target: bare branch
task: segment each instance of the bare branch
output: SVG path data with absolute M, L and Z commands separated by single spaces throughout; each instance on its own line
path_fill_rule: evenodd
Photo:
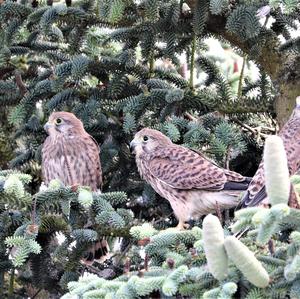
M 22 96 L 24 96 L 24 94 L 28 91 L 27 88 L 24 83 L 21 76 L 21 72 L 20 72 L 16 70 L 15 73 L 15 80 L 18 87 Z

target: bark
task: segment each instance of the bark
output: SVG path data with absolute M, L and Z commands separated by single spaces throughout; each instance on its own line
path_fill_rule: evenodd
M 300 56 L 292 56 L 287 58 L 284 64 L 281 68 L 281 71 L 278 76 L 275 80 L 275 84 L 277 85 L 278 90 L 278 94 L 276 98 L 275 107 L 278 121 L 281 127 L 286 121 L 288 117 L 291 113 L 295 106 L 295 100 L 300 94 Z
M 300 56 L 289 52 L 283 52 L 279 51 L 280 42 L 275 33 L 269 36 L 266 41 L 262 46 L 260 55 L 254 59 L 270 77 L 278 92 L 276 96 L 274 108 L 277 116 L 277 120 L 280 127 L 287 121 L 295 106 L 295 98 L 300 95 Z M 225 27 L 227 20 L 225 16 L 217 16 L 209 14 L 207 22 L 206 30 L 211 33 L 219 37 L 221 37 L 240 49 L 247 54 L 249 54 L 251 46 L 247 42 L 243 41 L 237 36 L 227 31 Z M 186 0 L 192 11 L 197 0 Z

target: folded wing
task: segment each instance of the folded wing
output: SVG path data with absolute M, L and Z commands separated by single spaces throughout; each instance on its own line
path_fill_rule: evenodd
M 214 163 L 203 156 L 203 155 L 180 146 L 171 146 L 173 147 L 163 148 L 158 150 L 151 154 L 148 165 L 148 169 L 155 178 L 172 187 L 178 189 L 192 189 L 209 190 L 213 191 L 216 190 L 229 189 L 229 182 L 234 182 L 237 184 L 230 190 L 245 190 L 248 185 L 244 183 L 245 179 L 244 177 L 234 172 L 220 168 Z

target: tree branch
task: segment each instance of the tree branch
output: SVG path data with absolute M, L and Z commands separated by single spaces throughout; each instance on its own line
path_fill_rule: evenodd
M 124 237 L 129 238 L 131 237 L 130 232 L 130 228 L 134 225 L 130 225 L 120 229 L 115 229 L 105 226 L 96 225 L 94 228 L 97 232 L 98 234 L 102 236 L 119 237 Z M 136 225 L 138 224 L 133 224 Z
M 22 79 L 21 74 L 19 71 L 15 71 L 15 80 L 18 87 L 20 91 L 20 93 L 23 97 L 26 92 L 27 92 L 27 88 L 24 83 Z
M 269 35 L 264 35 L 265 42 L 261 46 L 261 50 L 259 56 L 254 59 L 270 77 L 274 85 L 279 92 L 278 93 L 275 100 L 275 110 L 277 115 L 277 119 L 280 127 L 287 121 L 295 105 L 295 98 L 300 95 L 300 56 L 289 52 L 282 52 L 279 50 L 280 42 L 276 34 L 271 31 Z M 237 36 L 226 30 L 226 24 L 227 20 L 226 16 L 214 15 L 210 14 L 206 26 L 206 31 L 215 35 L 223 38 L 233 45 L 239 48 L 246 54 L 250 54 L 252 45 L 248 41 L 243 41 Z M 185 0 L 193 13 L 197 0 Z

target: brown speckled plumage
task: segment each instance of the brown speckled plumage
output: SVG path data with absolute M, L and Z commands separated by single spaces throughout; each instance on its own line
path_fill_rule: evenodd
M 71 186 L 77 184 L 91 187 L 93 191 L 101 189 L 102 183 L 102 177 L 99 153 L 99 147 L 90 135 L 85 131 L 82 123 L 74 114 L 66 112 L 53 112 L 49 118 L 48 123 L 51 127 L 48 129 L 49 135 L 44 143 L 42 153 L 43 176 L 45 184 L 48 185 L 52 179 L 59 179 L 67 186 Z M 59 125 L 54 122 L 58 119 L 62 119 L 62 123 Z
M 278 135 L 282 138 L 285 148 L 287 156 L 288 164 L 290 175 L 292 175 L 299 171 L 300 165 L 300 107 L 296 107 L 287 123 L 283 126 Z M 264 165 L 263 160 L 260 164 L 258 169 L 250 184 L 248 189 L 243 198 L 242 201 L 243 206 L 255 206 L 260 204 L 266 199 L 267 195 L 265 189 L 264 169 Z M 299 208 L 299 206 L 295 198 L 295 195 L 292 191 L 290 198 L 290 205 Z
M 170 139 L 158 131 L 146 128 L 137 133 L 134 139 L 131 143 L 131 147 L 136 155 L 136 161 L 140 174 L 155 190 L 159 194 L 170 202 L 176 216 L 179 219 L 180 225 L 191 217 L 196 218 L 214 211 L 218 208 L 228 208 L 236 206 L 238 202 L 238 196 L 241 190 L 245 190 L 248 185 L 248 180 L 239 174 L 219 167 L 200 153 L 191 150 L 172 143 Z
M 91 187 L 92 191 L 96 191 L 102 187 L 102 176 L 99 152 L 99 147 L 95 140 L 86 132 L 81 121 L 73 114 L 68 112 L 53 112 L 50 116 L 45 128 L 49 135 L 44 143 L 42 151 L 42 164 L 43 180 L 47 186 L 52 179 L 59 179 L 64 185 L 69 186 L 78 185 Z M 109 255 L 108 253 L 109 249 L 107 241 L 100 237 L 86 252 L 81 261 L 86 264 L 91 265 L 94 261 L 103 262 Z

